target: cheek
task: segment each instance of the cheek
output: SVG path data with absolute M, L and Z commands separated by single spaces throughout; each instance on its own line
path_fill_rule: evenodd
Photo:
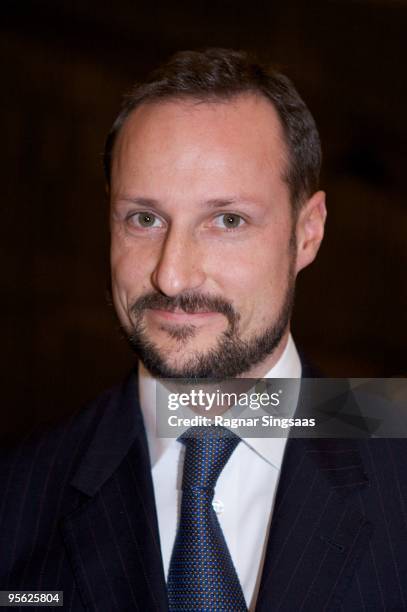
M 251 299 L 255 299 L 255 294 L 250 295 L 247 288 L 262 290 L 266 286 L 272 286 L 279 283 L 280 278 L 284 278 L 287 261 L 286 249 L 270 248 L 270 241 L 267 245 L 256 243 L 249 252 L 241 254 L 239 258 L 238 263 L 235 267 L 237 276 L 241 279 L 242 290 L 249 295 Z
M 260 261 L 254 249 L 245 245 L 246 246 L 236 249 L 224 249 L 216 254 L 212 254 L 210 267 L 207 270 L 210 282 L 214 284 L 215 292 L 219 292 L 226 299 L 231 302 L 244 321 L 255 308 L 258 297 L 264 286 L 266 265 L 264 265 L 264 261 Z
M 126 242 L 112 239 L 111 254 L 111 262 L 112 284 L 114 293 L 119 297 L 120 301 L 129 300 L 140 295 L 141 292 L 149 288 L 150 284 L 152 255 L 149 250 L 133 243 L 126 244 Z
M 230 298 L 234 299 L 237 308 L 240 312 L 243 324 L 253 325 L 249 321 L 254 317 L 257 325 L 263 325 L 268 323 L 280 309 L 286 295 L 288 273 L 290 265 L 289 252 L 287 242 L 282 245 L 258 241 L 249 252 L 242 252 L 232 268 L 235 272 L 228 275 L 226 283 L 230 289 Z M 228 266 L 222 265 L 223 270 Z

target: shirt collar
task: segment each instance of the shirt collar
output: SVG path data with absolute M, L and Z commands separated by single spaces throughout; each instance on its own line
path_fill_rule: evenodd
M 139 362 L 138 376 L 139 382 L 140 404 L 145 426 L 152 468 L 165 453 L 169 447 L 176 443 L 175 438 L 162 438 L 156 436 L 156 386 L 161 383 L 151 375 L 141 362 Z M 290 334 L 285 348 L 278 362 L 268 371 L 264 378 L 301 378 L 301 362 L 294 342 Z M 286 438 L 242 438 L 243 442 L 266 461 L 280 470 Z

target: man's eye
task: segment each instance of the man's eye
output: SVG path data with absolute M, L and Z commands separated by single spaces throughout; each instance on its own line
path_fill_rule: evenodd
M 244 223 L 244 219 L 240 216 L 236 214 L 232 213 L 226 213 L 228 214 L 223 214 L 217 217 L 215 221 L 215 226 L 230 229 L 235 229 L 239 227 Z
M 142 212 L 134 214 L 130 217 L 130 222 L 137 227 L 146 228 L 157 228 L 162 227 L 162 222 L 157 216 L 152 213 L 148 212 Z

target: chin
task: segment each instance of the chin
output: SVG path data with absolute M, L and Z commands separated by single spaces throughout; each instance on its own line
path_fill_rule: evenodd
M 217 346 L 219 342 L 221 334 L 210 334 L 193 326 L 173 326 L 162 328 L 161 330 L 148 334 L 148 341 L 154 344 L 160 354 L 173 363 L 173 359 L 177 360 L 177 356 L 181 354 L 183 363 L 186 363 L 189 359 L 193 358 L 198 354 L 207 353 Z

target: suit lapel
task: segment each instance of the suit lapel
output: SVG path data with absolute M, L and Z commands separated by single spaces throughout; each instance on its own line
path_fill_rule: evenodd
M 147 443 L 141 414 L 138 408 L 136 377 L 132 375 L 119 392 L 112 395 L 106 405 L 100 408 L 103 415 L 87 452 L 71 483 L 84 497 L 84 503 L 63 520 L 62 530 L 66 547 L 86 609 L 92 611 L 167 610 L 166 590 L 161 558 L 156 512 Z
M 256 611 L 286 611 L 299 610 L 310 611 L 326 609 L 334 610 L 338 607 L 352 575 L 358 558 L 365 549 L 371 534 L 371 525 L 355 506 L 353 499 L 357 491 L 368 484 L 355 441 L 349 440 L 310 440 L 289 438 L 287 444 L 268 541 Z

